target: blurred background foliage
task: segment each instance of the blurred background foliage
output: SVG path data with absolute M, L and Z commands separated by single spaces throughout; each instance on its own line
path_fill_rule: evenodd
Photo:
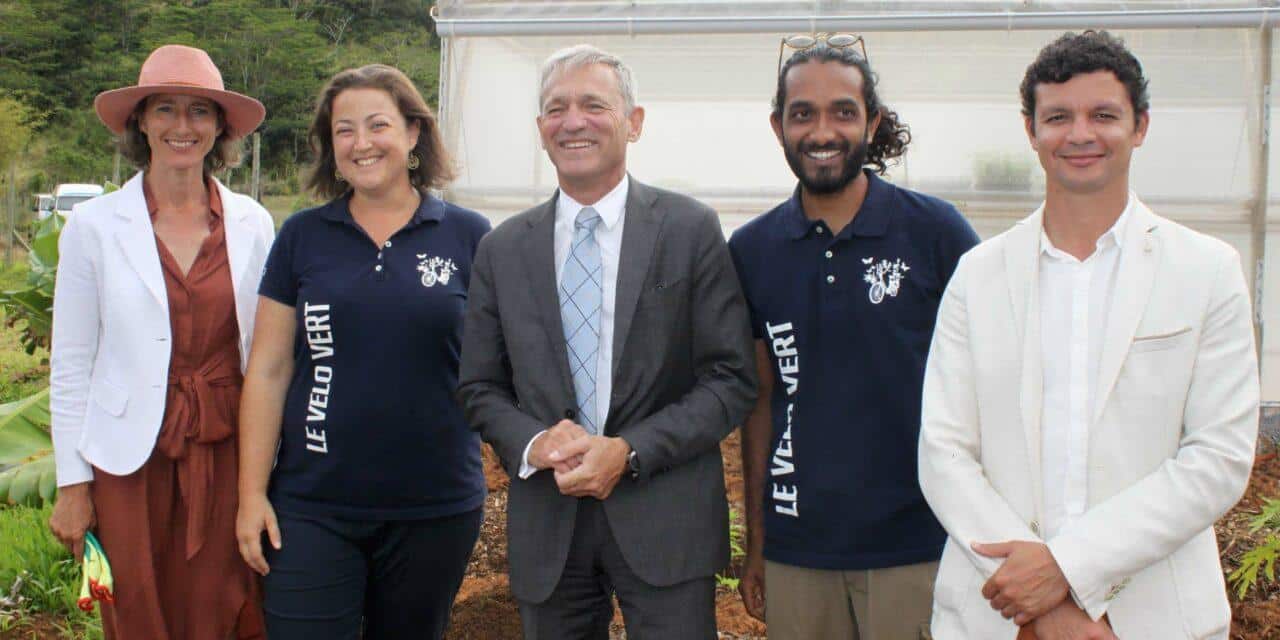
M 261 128 L 263 176 L 267 195 L 297 193 L 299 167 L 310 161 L 306 135 L 314 100 L 325 80 L 340 69 L 376 62 L 394 65 L 407 73 L 432 104 L 436 101 L 440 51 L 429 14 L 432 2 L 419 0 L 195 0 L 169 2 L 141 0 L 0 0 L 0 167 L 5 169 L 0 181 L 10 180 L 10 163 L 16 160 L 17 191 L 22 194 L 45 192 L 62 182 L 105 182 L 114 176 L 112 138 L 92 112 L 93 97 L 104 90 L 133 84 L 144 58 L 157 46 L 174 43 L 196 46 L 208 51 L 221 70 L 228 88 L 260 99 L 267 107 L 267 118 Z M 236 187 L 247 178 L 247 166 L 224 177 Z M 132 167 L 120 167 L 122 180 L 133 174 Z

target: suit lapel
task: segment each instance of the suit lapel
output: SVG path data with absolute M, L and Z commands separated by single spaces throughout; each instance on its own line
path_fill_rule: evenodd
M 1038 269 L 1043 207 L 1018 224 L 1011 232 L 1005 250 L 1006 271 L 1011 299 L 1017 342 L 1020 346 L 1022 367 L 1019 389 L 1020 409 L 1031 470 L 1037 514 L 1042 512 L 1041 422 L 1043 402 L 1043 374 L 1038 282 L 1039 278 Z
M 167 308 L 167 298 L 160 259 L 143 189 L 143 173 L 139 172 L 121 188 L 114 213 L 119 219 L 114 235 L 125 260 L 134 270 L 158 303 Z
M 556 268 L 554 252 L 557 192 L 549 201 L 540 206 L 529 219 L 530 233 L 526 235 L 524 256 L 533 292 L 533 298 L 542 321 L 562 383 L 562 389 L 570 400 L 575 397 L 568 361 L 567 349 L 560 311 L 560 300 L 556 277 Z
M 234 292 L 238 300 L 243 294 L 240 289 L 253 247 L 256 234 L 250 223 L 248 210 L 240 205 L 234 194 L 219 182 L 215 180 L 223 207 L 225 241 Z
M 624 226 L 615 293 L 613 344 L 611 374 L 616 380 L 627 338 L 641 291 L 650 267 L 662 220 L 662 213 L 653 206 L 658 196 L 652 189 L 628 176 L 630 181 L 623 222 Z
M 1112 296 L 1110 312 L 1106 321 L 1094 404 L 1091 416 L 1091 426 L 1098 420 L 1113 388 L 1149 299 L 1159 257 L 1158 246 L 1153 237 L 1159 219 L 1139 201 L 1135 201 L 1132 211 L 1133 217 L 1124 231 L 1123 246 Z

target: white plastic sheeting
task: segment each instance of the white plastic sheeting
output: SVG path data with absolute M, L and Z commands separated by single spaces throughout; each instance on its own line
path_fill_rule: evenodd
M 1108 15 L 1072 26 L 1115 26 L 1128 17 L 1176 16 L 1187 28 L 1111 29 L 1135 51 L 1150 79 L 1152 126 L 1145 145 L 1134 155 L 1132 186 L 1157 212 L 1228 241 L 1240 251 L 1248 277 L 1254 277 L 1251 218 L 1259 192 L 1280 188 L 1280 158 L 1274 144 L 1264 164 L 1262 99 L 1275 74 L 1264 77 L 1262 27 L 1198 28 L 1230 12 L 1248 14 L 1249 25 L 1271 24 L 1271 9 L 1257 2 L 730 2 L 468 2 L 453 0 L 439 3 L 443 49 L 440 113 L 447 144 L 456 154 L 462 172 L 446 196 L 498 220 L 549 197 L 556 185 L 555 172 L 540 147 L 536 127 L 538 65 L 560 47 L 586 41 L 619 55 L 634 68 L 646 117 L 643 136 L 629 151 L 629 168 L 637 178 L 694 195 L 719 209 L 726 233 L 787 197 L 795 184 L 768 123 L 781 37 L 794 32 L 838 30 L 827 21 L 861 15 L 915 22 L 912 30 L 864 30 L 870 61 L 880 77 L 881 97 L 911 128 L 914 139 L 903 162 L 888 173 L 896 183 L 946 198 L 956 204 L 985 238 L 1004 229 L 1039 204 L 1044 178 L 1023 131 L 1018 94 L 1020 77 L 1039 49 L 1061 33 L 1062 28 L 973 29 L 995 14 L 1053 16 L 1068 23 L 1094 11 Z M 1268 208 L 1266 284 L 1263 297 L 1264 341 L 1264 398 L 1280 400 L 1280 225 L 1280 198 Z M 753 19 L 771 16 L 784 25 L 802 18 L 805 28 L 769 30 Z M 675 19 L 703 20 L 702 32 L 691 32 Z M 483 25 L 500 35 L 456 35 Z M 651 30 L 634 28 L 640 18 L 651 19 Z M 633 30 L 618 32 L 616 24 L 630 20 Z M 925 20 L 954 20 L 939 28 Z
M 687 1 L 659 0 L 536 2 L 446 0 L 439 3 L 440 33 L 445 36 L 514 35 L 707 33 L 836 30 L 878 31 L 901 30 L 1068 28 L 1083 24 L 1119 28 L 1236 27 L 1258 26 L 1273 19 L 1271 2 L 1224 0 L 1197 2 L 1158 0 L 1117 1 L 1017 0 L 947 0 L 892 2 L 861 0 L 800 0 L 734 2 L 721 0 Z

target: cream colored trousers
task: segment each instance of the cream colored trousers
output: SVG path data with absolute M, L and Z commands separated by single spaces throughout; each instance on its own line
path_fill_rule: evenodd
M 932 596 L 938 563 L 932 562 L 880 569 L 847 571 L 812 569 L 766 561 L 765 574 L 766 614 L 769 640 L 931 640 L 928 630 L 932 611 Z

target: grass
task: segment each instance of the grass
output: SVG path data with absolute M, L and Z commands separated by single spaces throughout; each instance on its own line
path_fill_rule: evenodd
M 282 195 L 264 196 L 261 203 L 271 214 L 278 228 L 283 221 L 294 213 L 302 209 L 314 206 L 322 202 L 315 200 L 311 195 L 304 193 L 295 195 Z
M 15 506 L 0 509 L 0 577 L 0 595 L 7 596 L 12 585 L 21 577 L 23 583 L 19 593 L 24 600 L 11 611 L 0 610 L 0 625 L 20 632 L 31 614 L 40 613 L 58 618 L 62 636 L 82 640 L 99 640 L 102 636 L 98 615 L 83 612 L 77 606 L 80 583 L 80 572 L 70 553 L 51 536 L 47 524 L 51 507 L 35 508 Z

